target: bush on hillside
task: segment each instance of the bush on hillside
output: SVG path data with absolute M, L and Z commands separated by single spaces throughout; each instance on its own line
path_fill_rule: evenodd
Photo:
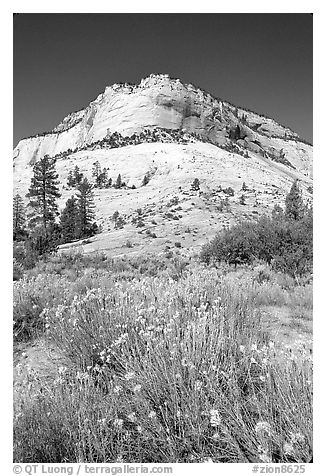
M 308 211 L 300 220 L 289 220 L 277 214 L 271 217 L 263 216 L 256 221 L 245 221 L 219 232 L 211 242 L 204 246 L 201 252 L 201 260 L 207 263 L 216 262 L 226 262 L 233 265 L 250 264 L 257 260 L 261 260 L 271 264 L 274 269 L 288 273 L 293 276 L 301 276 L 312 271 L 313 249 L 313 225 L 312 212 Z

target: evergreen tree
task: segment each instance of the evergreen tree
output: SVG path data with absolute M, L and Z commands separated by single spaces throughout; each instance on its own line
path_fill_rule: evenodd
M 26 196 L 30 199 L 28 205 L 31 210 L 29 224 L 32 229 L 39 225 L 45 238 L 48 238 L 55 223 L 55 219 L 58 214 L 58 207 L 56 201 L 61 195 L 58 186 L 59 183 L 57 174 L 55 168 L 55 160 L 46 155 L 35 164 L 33 168 L 33 175 L 29 191 Z
M 105 168 L 104 167 L 102 171 L 100 174 L 97 178 L 96 183 L 97 181 L 97 186 L 101 188 L 106 187 L 108 182 L 108 178 L 107 169 Z
M 18 194 L 16 194 L 13 200 L 13 239 L 16 240 L 25 236 L 26 235 L 25 226 L 25 208 L 22 197 Z
M 119 216 L 119 212 L 117 211 L 115 211 L 112 216 L 111 219 L 113 219 L 111 220 L 115 222 Z
M 234 191 L 232 187 L 228 187 L 225 189 L 223 189 L 223 192 L 229 196 L 234 196 Z
M 99 161 L 97 161 L 93 163 L 92 176 L 95 180 L 96 187 L 97 186 L 99 186 L 99 177 L 100 177 L 102 172 L 101 171 L 101 167 Z
M 112 216 L 111 219 L 114 223 L 116 229 L 117 227 L 117 223 L 120 216 L 119 212 L 117 211 L 115 211 Z
M 95 216 L 94 208 L 95 208 L 94 202 L 93 187 L 88 181 L 85 177 L 78 188 L 78 214 L 79 236 L 80 238 L 90 236 L 92 235 L 92 223 Z
M 81 183 L 84 177 L 83 173 L 81 172 L 80 171 L 78 166 L 76 165 L 73 173 L 74 179 L 74 185 L 77 186 Z
M 75 185 L 75 180 L 74 175 L 72 170 L 70 170 L 68 174 L 67 183 L 68 187 L 74 187 Z
M 198 178 L 195 178 L 193 183 L 191 185 L 191 189 L 192 191 L 196 191 L 200 190 L 200 183 Z
M 119 189 L 121 188 L 122 184 L 121 175 L 119 174 L 116 181 L 115 187 Z
M 72 241 L 79 238 L 79 212 L 78 203 L 76 197 L 72 195 L 67 201 L 64 209 L 61 214 L 60 220 L 61 234 L 62 240 L 64 243 Z
M 285 200 L 285 218 L 292 220 L 298 220 L 302 218 L 304 214 L 305 209 L 302 197 L 301 191 L 298 184 L 298 180 L 295 180 Z

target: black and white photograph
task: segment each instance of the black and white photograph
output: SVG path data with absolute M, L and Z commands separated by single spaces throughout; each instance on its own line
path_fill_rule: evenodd
M 15 474 L 43 474 L 48 467 L 55 474 L 87 474 L 87 463 L 100 475 L 101 468 L 111 474 L 140 472 L 177 473 L 177 463 L 210 463 L 198 471 L 210 468 L 223 474 L 228 463 L 251 463 L 247 474 L 270 468 L 275 472 L 309 473 L 313 459 L 313 13 L 23 13 L 13 13 L 13 192 L 12 196 L 13 250 L 13 461 Z

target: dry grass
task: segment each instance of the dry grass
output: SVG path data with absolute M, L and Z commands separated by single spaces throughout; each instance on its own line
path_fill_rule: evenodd
M 32 369 L 26 373 L 22 364 L 17 364 L 23 375 L 16 387 L 14 432 L 15 438 L 14 459 L 18 462 L 202 462 L 210 459 L 216 462 L 308 462 L 312 454 L 312 366 L 310 349 L 305 343 L 295 342 L 287 349 L 274 343 L 262 328 L 260 307 L 274 302 L 273 282 L 257 282 L 255 271 L 244 269 L 227 273 L 195 264 L 172 278 L 166 268 L 156 276 L 138 277 L 132 280 L 121 279 L 107 270 L 99 269 L 84 274 L 73 283 L 65 276 L 51 275 L 52 286 L 45 286 L 45 275 L 16 283 L 17 314 L 30 305 L 31 296 L 39 295 L 38 329 L 45 329 L 47 343 L 56 349 L 64 362 L 52 379 L 43 379 Z M 293 304 L 297 298 L 309 308 L 308 290 L 297 287 L 293 282 L 280 302 Z M 276 294 L 281 298 L 281 291 L 277 288 Z

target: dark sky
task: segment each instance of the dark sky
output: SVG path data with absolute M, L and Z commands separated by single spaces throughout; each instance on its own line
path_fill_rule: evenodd
M 85 106 L 109 85 L 118 82 L 137 82 L 152 73 L 164 73 L 200 87 L 214 95 L 274 118 L 282 124 L 290 127 L 307 140 L 312 141 L 312 95 L 313 91 L 312 62 L 312 37 L 313 17 L 309 14 L 76 14 L 20 14 L 14 16 L 14 144 L 24 137 L 52 129 L 69 113 Z

